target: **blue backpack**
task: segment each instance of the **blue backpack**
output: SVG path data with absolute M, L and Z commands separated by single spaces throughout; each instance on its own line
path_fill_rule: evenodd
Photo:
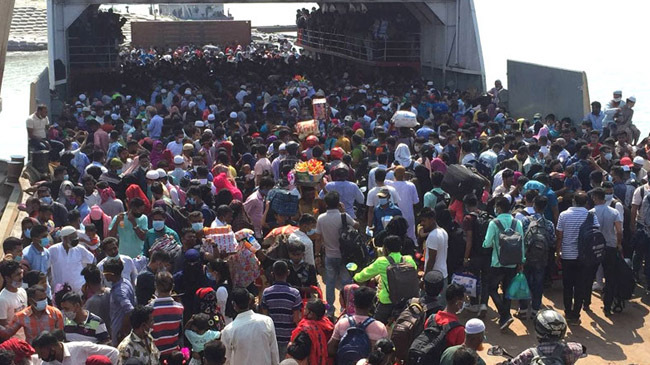
M 359 325 L 355 321 L 352 316 L 347 316 L 349 326 L 342 338 L 339 344 L 336 357 L 338 365 L 355 365 L 360 360 L 367 357 L 370 353 L 371 349 L 371 342 L 366 332 L 366 328 L 375 320 L 371 316 Z

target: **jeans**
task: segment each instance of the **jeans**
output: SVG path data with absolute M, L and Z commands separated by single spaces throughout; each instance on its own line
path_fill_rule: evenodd
M 545 267 L 535 267 L 531 265 L 526 265 L 524 268 L 524 274 L 526 277 L 529 288 L 531 292 L 531 300 L 524 300 L 520 301 L 520 309 L 527 310 L 530 301 L 533 310 L 538 311 L 541 306 L 544 285 L 545 271 L 546 271 Z
M 510 312 L 511 300 L 506 298 L 506 293 L 510 285 L 510 284 L 516 273 L 516 268 L 494 267 L 490 267 L 489 286 L 489 294 L 497 308 L 500 318 L 500 322 L 503 322 L 511 317 Z M 499 285 L 501 285 L 503 294 L 498 294 Z
M 598 266 L 585 266 L 576 259 L 572 260 L 562 259 L 562 266 L 563 290 L 563 300 L 566 313 L 578 317 L 584 303 L 590 303 L 586 297 L 590 291 L 594 276 Z
M 328 314 L 334 314 L 335 310 L 335 291 L 338 280 L 344 286 L 353 282 L 345 266 L 342 262 L 342 258 L 334 258 L 325 256 L 325 262 L 326 276 L 325 280 L 326 290 L 326 298 L 329 305 Z
M 650 285 L 650 239 L 645 232 L 643 227 L 637 224 L 637 230 L 633 238 L 634 251 L 633 256 L 633 271 L 637 277 L 642 268 L 644 259 L 645 261 L 644 274 L 646 278 L 646 285 Z
M 470 297 L 470 304 L 474 305 L 479 304 L 483 304 L 487 305 L 489 297 L 489 273 L 491 261 L 491 257 L 488 256 L 484 257 L 479 256 L 477 257 L 472 257 L 470 258 L 468 270 L 475 276 L 479 279 L 479 292 L 477 293 L 477 297 Z
M 617 257 L 618 253 L 616 248 L 612 247 L 606 247 L 605 252 L 604 259 L 602 264 L 604 273 L 605 281 L 605 285 L 603 289 L 604 297 L 603 301 L 605 311 L 610 311 L 613 302 L 616 283 L 617 277 L 616 279 L 617 271 L 616 273 Z

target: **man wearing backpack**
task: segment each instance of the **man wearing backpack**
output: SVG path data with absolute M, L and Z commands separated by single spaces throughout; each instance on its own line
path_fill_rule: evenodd
M 328 314 L 333 315 L 335 310 L 333 303 L 335 303 L 335 291 L 337 282 L 340 280 L 343 286 L 352 283 L 350 276 L 344 265 L 348 264 L 342 261 L 342 257 L 339 240 L 342 226 L 342 214 L 339 209 L 339 194 L 335 191 L 327 193 L 324 198 L 327 208 L 326 213 L 320 215 L 317 220 L 316 233 L 321 235 L 325 254 L 324 260 L 326 273 L 325 277 L 326 295 L 327 302 L 330 303 Z M 344 215 L 349 226 L 357 227 L 357 223 L 347 214 Z M 320 253 L 316 253 L 317 258 Z
M 444 176 L 442 172 L 438 171 L 434 171 L 431 178 L 432 182 L 433 188 L 432 190 L 424 194 L 424 198 L 423 207 L 427 207 L 435 210 L 436 205 L 441 202 L 448 206 L 450 199 L 449 194 L 444 191 L 441 187 Z
M 600 225 L 600 230 L 605 238 L 606 244 L 603 263 L 605 277 L 604 300 L 604 315 L 610 316 L 614 297 L 616 273 L 617 254 L 623 255 L 622 243 L 623 235 L 623 218 L 617 210 L 607 205 L 605 198 L 605 191 L 601 188 L 596 188 L 590 192 L 594 204 L 594 208 L 590 210 L 596 217 Z M 587 291 L 589 298 L 591 295 L 591 282 L 593 279 L 588 284 Z
M 534 213 L 523 220 L 524 238 L 524 242 L 526 249 L 526 262 L 524 267 L 524 271 L 531 293 L 531 305 L 530 318 L 534 319 L 541 306 L 544 284 L 545 272 L 549 257 L 549 253 L 553 250 L 555 242 L 555 228 L 552 222 L 546 219 L 543 214 L 548 204 L 548 200 L 546 196 L 537 196 L 534 200 Z M 527 319 L 529 300 L 521 300 L 518 313 L 518 317 Z
M 488 278 L 492 253 L 490 249 L 483 248 L 482 245 L 491 218 L 488 213 L 478 209 L 478 199 L 475 194 L 468 194 L 463 198 L 463 203 L 468 214 L 465 215 L 463 221 L 463 228 L 466 240 L 463 267 L 468 269 L 479 281 L 479 290 L 476 297 L 470 298 L 470 311 L 477 312 L 480 318 L 484 317 L 487 312 L 487 304 L 489 296 L 489 283 Z
M 465 339 L 463 344 L 450 347 L 445 350 L 441 358 L 440 365 L 454 365 L 454 354 L 461 348 L 466 348 L 476 353 L 483 349 L 483 343 L 485 339 L 485 325 L 481 319 L 473 318 L 468 320 L 465 326 Z M 485 365 L 485 361 L 477 355 L 478 358 L 477 365 Z
M 388 333 L 384 324 L 371 317 L 369 312 L 373 306 L 376 293 L 374 289 L 367 287 L 361 287 L 354 292 L 354 300 L 355 314 L 341 317 L 334 326 L 334 330 L 328 344 L 328 353 L 330 358 L 337 357 L 337 364 L 342 365 L 355 365 L 358 360 L 367 357 L 375 343 L 380 339 L 388 337 Z
M 447 305 L 444 310 L 439 311 L 427 319 L 424 330 L 413 342 L 409 351 L 408 358 L 405 364 L 414 365 L 418 365 L 439 364 L 443 353 L 447 348 L 463 344 L 465 340 L 465 335 L 464 326 L 460 324 L 456 314 L 463 306 L 465 298 L 465 288 L 459 284 L 453 283 L 449 285 L 445 294 Z
M 508 360 L 502 364 L 531 365 L 572 365 L 586 353 L 586 348 L 579 343 L 563 341 L 567 328 L 567 323 L 560 313 L 553 310 L 543 310 L 535 317 L 534 326 L 539 345 L 527 349 L 512 359 Z
M 378 303 L 374 318 L 383 323 L 387 323 L 392 313 L 395 304 L 404 299 L 410 299 L 417 296 L 418 288 L 417 267 L 415 262 L 412 257 L 407 255 L 403 256 L 400 252 L 402 247 L 402 239 L 394 235 L 384 238 L 384 248 L 386 251 L 386 256 L 379 257 L 371 264 L 355 275 L 353 279 L 359 283 L 365 282 L 379 275 L 380 279 L 378 290 Z M 391 294 L 391 288 L 394 290 Z M 403 268 L 399 268 L 400 264 Z M 395 275 L 391 275 L 394 271 Z
M 556 229 L 556 262 L 562 267 L 563 289 L 563 297 L 566 319 L 576 323 L 580 323 L 580 313 L 585 298 L 587 285 L 591 285 L 592 276 L 587 272 L 587 268 L 579 260 L 579 244 L 578 240 L 581 228 L 583 224 L 588 217 L 588 211 L 585 207 L 588 199 L 586 193 L 582 192 L 577 192 L 573 198 L 573 206 L 560 214 Z M 599 227 L 597 217 L 593 216 L 594 226 Z
M 511 281 L 525 260 L 525 256 L 523 240 L 524 233 L 521 222 L 515 220 L 509 212 L 510 207 L 510 203 L 507 198 L 499 197 L 495 203 L 495 210 L 498 214 L 496 218 L 489 223 L 486 235 L 483 244 L 483 248 L 493 248 L 490 272 L 489 290 L 490 296 L 494 302 L 500 315 L 499 326 L 502 331 L 508 328 L 513 321 L 510 311 L 510 300 L 506 298 L 505 294 L 510 285 Z M 504 294 L 499 295 L 498 289 L 500 285 Z M 517 253 L 521 251 L 521 256 Z

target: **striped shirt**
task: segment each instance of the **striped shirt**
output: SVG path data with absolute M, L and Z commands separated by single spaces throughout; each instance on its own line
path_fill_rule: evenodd
M 106 344 L 109 340 L 109 336 L 106 325 L 100 317 L 92 313 L 88 312 L 88 315 L 84 323 L 79 324 L 66 318 L 64 320 L 64 331 L 66 334 L 66 339 L 71 342 L 74 341 L 88 341 L 93 343 Z
M 578 238 L 581 226 L 587 217 L 588 213 L 587 209 L 584 207 L 571 207 L 559 215 L 556 230 L 563 233 L 562 242 L 562 259 L 569 260 L 574 260 L 578 258 Z M 594 226 L 600 227 L 597 218 L 594 214 Z
M 64 322 L 62 314 L 57 308 L 47 305 L 45 311 L 39 316 L 37 316 L 33 313 L 31 305 L 16 314 L 12 322 L 7 328 L 8 333 L 3 333 L 4 337 L 11 337 L 22 327 L 25 333 L 25 340 L 29 343 L 31 343 L 35 337 L 43 331 L 47 331 L 51 332 L 57 329 L 64 330 Z
M 266 310 L 273 321 L 275 328 L 277 342 L 286 344 L 290 341 L 291 333 L 296 327 L 293 317 L 293 311 L 302 309 L 302 300 L 299 291 L 285 282 L 276 282 L 274 285 L 264 290 L 262 298 L 261 307 Z
M 179 348 L 179 342 L 181 334 L 181 330 L 184 309 L 183 305 L 175 301 L 170 297 L 158 298 L 152 300 L 149 305 L 153 308 L 153 318 L 154 324 L 151 334 L 157 347 L 161 354 L 168 354 Z

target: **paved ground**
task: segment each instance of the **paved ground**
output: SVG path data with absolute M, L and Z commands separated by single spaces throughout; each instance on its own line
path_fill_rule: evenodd
M 650 296 L 644 294 L 644 290 L 639 286 L 636 291 L 637 297 L 630 301 L 623 312 L 608 318 L 603 315 L 600 293 L 594 292 L 591 306 L 593 313 L 581 312 L 581 325 L 570 325 L 567 337 L 569 341 L 579 342 L 586 346 L 589 356 L 578 361 L 578 364 L 590 364 L 594 365 L 609 364 L 650 364 L 650 326 L 647 325 L 650 320 Z M 496 322 L 499 316 L 492 308 L 485 319 L 487 330 L 487 344 L 481 355 L 488 365 L 500 362 L 504 358 L 489 356 L 485 353 L 492 344 L 503 346 L 510 354 L 516 354 L 536 343 L 532 320 L 516 320 L 507 331 L 501 333 Z M 545 290 L 543 305 L 558 310 L 563 313 L 562 295 L 560 283 L 556 282 L 553 288 Z M 463 322 L 470 318 L 469 313 L 464 313 L 460 316 Z

